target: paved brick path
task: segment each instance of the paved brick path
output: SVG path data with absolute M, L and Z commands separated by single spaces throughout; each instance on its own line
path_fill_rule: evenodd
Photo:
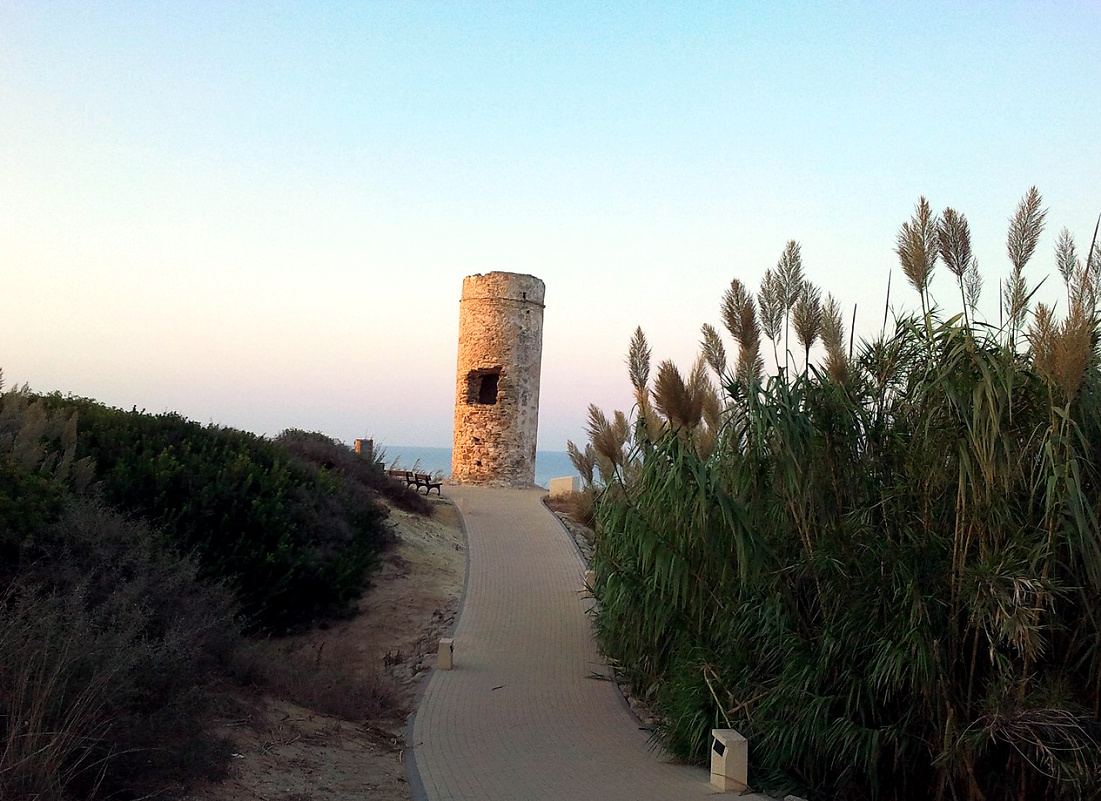
M 635 801 L 692 799 L 717 796 L 704 769 L 670 764 L 652 749 L 613 683 L 592 679 L 593 674 L 609 674 L 597 655 L 586 612 L 589 603 L 582 592 L 584 566 L 569 536 L 541 503 L 542 491 L 451 486 L 448 493 L 462 512 L 470 552 L 466 592 L 455 635 L 454 671 L 433 671 L 413 723 L 413 785 L 417 796 L 428 801 L 587 801 Z

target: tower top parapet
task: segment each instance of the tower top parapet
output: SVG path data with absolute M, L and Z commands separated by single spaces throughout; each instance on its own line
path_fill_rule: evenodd
M 463 300 L 489 299 L 496 300 L 512 300 L 543 305 L 545 286 L 542 280 L 532 275 L 496 271 L 484 274 L 476 274 L 464 277 L 462 295 Z

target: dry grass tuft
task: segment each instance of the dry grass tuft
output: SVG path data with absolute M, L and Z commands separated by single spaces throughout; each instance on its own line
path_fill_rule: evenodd
M 561 515 L 568 515 L 572 520 L 591 531 L 587 538 L 591 540 L 591 532 L 595 527 L 595 504 L 593 491 L 589 489 L 578 492 L 571 492 L 552 497 L 548 496 L 545 500 L 546 505 L 553 511 Z
M 319 713 L 358 723 L 370 719 L 385 718 L 400 713 L 401 705 L 398 691 L 378 671 L 354 670 L 347 666 L 358 662 L 352 645 L 344 642 L 319 640 L 303 647 L 293 643 L 280 644 L 272 640 L 246 642 L 234 655 L 232 665 L 234 675 L 243 684 L 261 689 L 282 699 Z

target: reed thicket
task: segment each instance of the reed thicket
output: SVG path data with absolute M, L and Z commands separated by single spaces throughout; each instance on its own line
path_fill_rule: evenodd
M 1058 239 L 1056 262 L 1068 293 L 1061 311 L 1033 302 L 1025 274 L 1045 223 L 1040 196 L 1033 188 L 1010 220 L 1007 248 L 1012 270 L 1003 284 L 1001 325 L 976 319 L 982 285 L 965 216 L 950 208 L 937 216 L 924 198 L 898 235 L 897 251 L 904 274 L 919 294 L 921 312 L 897 318 L 892 332 L 855 344 L 842 319 L 841 304 L 805 281 L 799 244 L 791 241 L 755 295 L 735 279 L 721 303 L 721 320 L 738 353 L 731 364 L 719 329 L 703 326 L 701 358 L 687 374 L 665 361 L 651 378 L 651 353 L 640 329 L 631 342 L 628 365 L 636 400 L 631 415 L 590 409 L 589 446 L 569 448 L 598 496 L 595 556 L 598 637 L 625 679 L 660 712 L 662 741 L 676 755 L 703 760 L 711 727 L 736 728 L 751 740 L 751 784 L 817 798 L 1096 798 L 1101 781 L 1101 545 L 1095 504 L 1101 480 L 1101 375 L 1098 357 L 1098 297 L 1101 263 L 1094 241 L 1083 258 L 1065 230 Z M 930 275 L 941 263 L 957 280 L 961 309 L 949 316 L 930 294 Z M 760 352 L 768 339 L 778 371 L 767 376 Z

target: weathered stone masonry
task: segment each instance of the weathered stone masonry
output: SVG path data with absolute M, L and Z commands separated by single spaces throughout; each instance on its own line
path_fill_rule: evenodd
M 497 486 L 528 486 L 534 484 L 541 365 L 544 283 L 534 276 L 500 272 L 465 277 L 460 304 L 460 314 L 452 470 L 452 481 Z

